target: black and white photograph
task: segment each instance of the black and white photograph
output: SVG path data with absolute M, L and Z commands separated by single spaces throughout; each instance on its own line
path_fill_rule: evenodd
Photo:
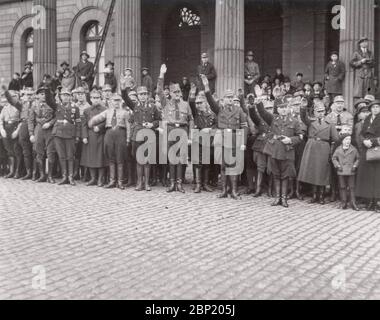
M 380 0 L 0 0 L 0 300 L 103 300 L 146 301 L 146 306 L 136 319 L 175 318 L 213 315 L 216 319 L 233 318 L 240 313 L 234 302 L 245 300 L 380 300 Z M 165 301 L 195 301 L 186 308 L 165 306 Z

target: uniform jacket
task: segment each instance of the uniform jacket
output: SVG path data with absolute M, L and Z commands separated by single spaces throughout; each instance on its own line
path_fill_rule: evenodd
M 326 121 L 330 123 L 335 125 L 338 131 L 340 131 L 342 125 L 347 125 L 351 127 L 353 130 L 353 117 L 351 113 L 347 111 L 344 111 L 339 114 L 334 111 L 333 111 L 326 116 Z M 338 115 L 340 115 L 340 126 L 338 123 Z
M 267 142 L 267 146 L 269 144 L 270 155 L 273 159 L 282 160 L 295 160 L 295 151 L 294 147 L 301 142 L 303 133 L 300 125 L 299 121 L 289 116 L 286 116 L 283 118 L 278 115 L 273 115 L 265 110 L 263 105 L 259 104 L 257 107 L 258 112 L 262 118 L 267 124 L 271 126 L 271 130 L 273 135 Z M 289 137 L 292 141 L 291 145 L 286 145 L 281 142 L 280 139 L 281 136 Z
M 332 159 L 335 168 L 342 168 L 342 171 L 337 171 L 338 176 L 339 175 L 346 176 L 356 175 L 355 174 L 352 170 L 354 168 L 358 168 L 359 164 L 359 154 L 357 150 L 354 146 L 350 145 L 349 149 L 345 151 L 342 145 L 335 150 Z
M 5 92 L 5 97 L 6 97 L 8 102 L 16 108 L 20 113 L 20 120 L 23 121 L 27 121 L 29 117 L 29 113 L 32 105 L 32 102 L 21 102 L 16 100 L 12 98 L 8 91 Z
M 11 122 L 12 124 L 17 123 L 20 121 L 20 114 L 18 110 L 13 106 L 10 104 L 6 104 L 1 111 L 0 116 L 0 129 L 4 129 L 4 123 L 6 123 Z
M 326 91 L 330 94 L 342 94 L 343 86 L 343 82 L 345 78 L 346 69 L 344 63 L 338 60 L 335 65 L 330 61 L 327 65 L 325 69 L 325 79 L 326 77 L 325 83 Z M 327 80 L 327 77 L 329 77 L 329 80 Z
M 133 112 L 130 118 L 131 127 L 132 141 L 136 141 L 137 134 L 140 130 L 146 128 L 142 125 L 146 122 L 154 124 L 152 129 L 159 128 L 159 122 L 161 119 L 161 115 L 154 103 L 150 103 L 148 102 L 144 105 L 141 103 L 136 104 L 133 110 Z
M 153 82 L 151 77 L 148 73 L 148 75 L 143 76 L 141 82 L 142 82 L 142 86 L 145 86 L 147 89 L 150 96 L 152 95 L 153 91 Z
M 52 133 L 56 137 L 65 139 L 80 138 L 81 134 L 81 121 L 79 109 L 78 107 L 71 103 L 68 103 L 65 107 L 61 102 L 58 106 L 56 111 L 55 122 Z
M 92 62 L 88 61 L 85 64 L 83 61 L 79 61 L 76 67 L 76 74 L 77 82 L 77 86 L 80 86 L 81 82 L 84 81 L 88 84 L 89 88 L 90 88 L 93 80 L 94 66 Z M 85 79 L 83 80 L 81 80 L 81 76 L 85 77 Z
M 350 63 L 351 67 L 355 69 L 355 80 L 354 93 L 354 97 L 359 97 L 363 98 L 367 94 L 373 90 L 373 81 L 374 73 L 373 69 L 375 65 L 374 55 L 371 51 L 367 50 L 364 54 L 361 49 L 358 49 L 353 55 Z M 367 62 L 363 63 L 360 61 L 364 58 L 368 58 Z
M 261 73 L 260 75 L 260 70 L 259 66 L 256 62 L 252 61 L 246 61 L 244 65 L 244 76 L 246 80 L 250 79 L 255 81 L 253 82 L 257 82 L 259 80 Z
M 261 118 L 256 109 L 256 106 L 253 107 L 249 109 L 250 116 L 256 127 L 258 131 L 257 136 L 253 145 L 253 150 L 259 152 L 263 152 L 266 143 L 268 139 L 271 135 L 271 127 Z

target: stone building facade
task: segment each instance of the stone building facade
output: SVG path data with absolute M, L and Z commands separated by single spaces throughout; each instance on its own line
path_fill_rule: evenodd
M 252 50 L 263 74 L 273 75 L 276 67 L 281 67 L 284 73 L 294 79 L 296 72 L 303 72 L 305 80 L 323 80 L 324 69 L 332 50 L 338 50 L 342 59 L 347 65 L 360 37 L 367 36 L 375 53 L 379 58 L 380 15 L 375 0 L 345 0 L 337 1 L 315 0 L 126 0 L 117 0 L 100 67 L 98 81 L 101 85 L 104 62 L 114 60 L 117 75 L 126 66 L 133 68 L 139 81 L 141 66 L 149 67 L 153 78 L 157 77 L 160 65 L 164 62 L 168 64 L 168 80 L 179 81 L 182 76 L 195 77 L 201 52 L 208 52 L 218 74 L 217 93 L 227 88 L 236 89 L 242 87 L 245 51 Z M 33 59 L 36 84 L 44 73 L 54 73 L 60 63 L 65 60 L 74 66 L 78 61 L 81 50 L 95 51 L 108 15 L 111 0 L 30 0 L 18 1 L 0 0 L 0 75 L 8 81 L 14 72 L 21 72 L 27 58 Z M 333 8 L 339 4 L 345 9 L 346 23 L 340 30 L 336 25 L 338 13 Z M 350 99 L 353 82 L 353 71 L 348 69 L 344 95 Z M 46 28 L 40 28 L 40 18 L 46 22 Z M 39 5 L 45 8 L 44 16 L 40 16 Z

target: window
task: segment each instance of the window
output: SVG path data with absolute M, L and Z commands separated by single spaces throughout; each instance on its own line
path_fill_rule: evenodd
M 103 32 L 103 27 L 97 22 L 92 22 L 87 28 L 85 34 L 85 49 L 88 53 L 90 57 L 88 61 L 94 62 L 96 57 L 100 42 Z M 95 79 L 94 84 L 101 86 L 104 85 L 104 70 L 105 66 L 104 47 L 103 48 L 97 70 L 97 74 L 95 75 Z
M 33 62 L 33 47 L 34 43 L 33 36 L 33 29 L 32 29 L 28 31 L 27 31 L 25 39 L 25 50 L 26 56 L 25 54 L 26 61 L 30 61 Z
M 186 25 L 189 26 L 199 26 L 201 23 L 200 17 L 191 10 L 185 7 L 181 9 L 180 10 L 180 18 L 179 27 L 182 27 Z

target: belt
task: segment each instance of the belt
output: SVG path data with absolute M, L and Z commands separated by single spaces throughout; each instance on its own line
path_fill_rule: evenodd
M 309 139 L 312 139 L 316 141 L 320 141 L 330 143 L 330 141 L 328 140 L 322 139 L 318 137 L 312 137 Z
M 120 129 L 126 130 L 126 128 L 121 126 L 109 127 L 111 126 L 105 128 L 108 130 L 109 129 L 113 130 Z
M 69 121 L 65 119 L 66 120 L 57 120 L 57 123 L 63 123 L 65 125 L 71 122 L 69 122 Z
M 19 123 L 19 121 L 14 121 L 10 120 L 12 121 L 5 121 L 5 123 L 9 125 L 17 123 Z

